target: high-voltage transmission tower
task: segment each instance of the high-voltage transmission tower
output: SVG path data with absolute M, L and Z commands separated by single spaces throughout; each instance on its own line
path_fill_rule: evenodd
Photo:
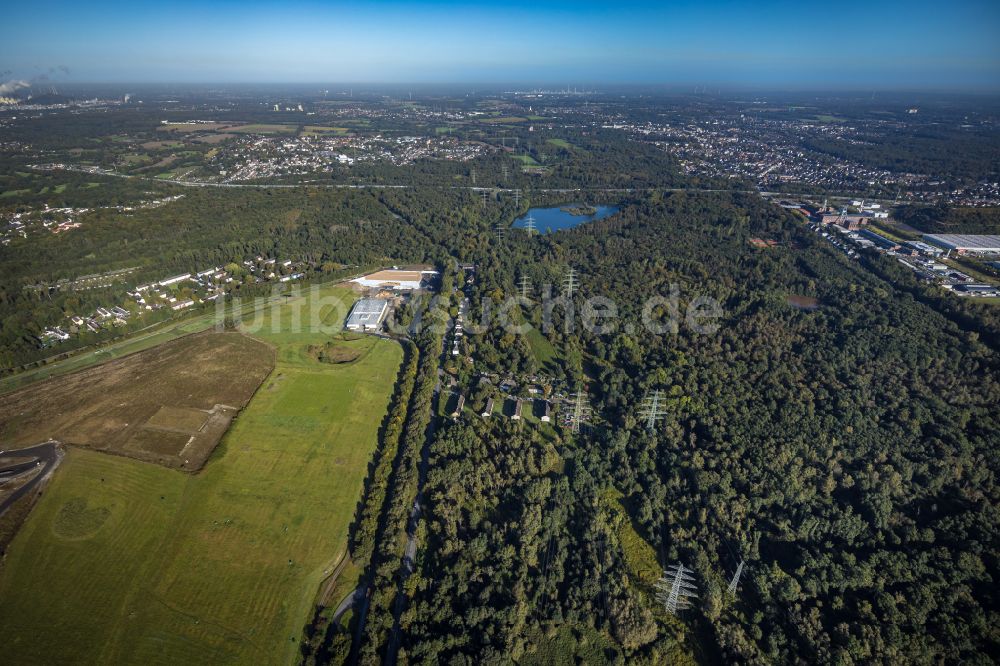
M 487 206 L 488 200 L 488 194 L 487 190 L 483 190 L 480 192 L 481 196 L 482 204 L 484 208 Z
M 738 565 L 737 569 L 727 589 L 728 595 L 735 596 L 738 588 L 740 579 L 744 566 L 744 562 L 742 559 Z
M 504 234 L 505 228 L 502 222 L 498 222 L 495 229 L 497 234 L 498 244 L 502 242 L 503 234 Z
M 519 209 L 520 191 L 520 189 L 515 189 L 514 191 L 515 203 L 515 210 Z
M 471 181 L 473 185 L 476 185 L 477 178 L 477 174 L 475 168 L 471 169 Z
M 535 224 L 535 220 L 530 214 L 525 220 L 524 227 L 529 237 L 533 235 L 536 229 Z
M 520 294 L 523 299 L 528 299 L 531 287 L 530 279 L 526 275 L 522 275 L 519 283 Z
M 667 612 L 676 615 L 678 611 L 686 609 L 690 607 L 688 599 L 697 597 L 696 588 L 692 574 L 692 570 L 685 568 L 681 562 L 668 568 L 657 582 L 655 586 L 657 590 L 656 599 L 663 604 Z
M 663 394 L 661 390 L 656 390 L 645 397 L 641 408 L 639 416 L 645 423 L 647 430 L 652 431 L 656 429 L 656 423 L 666 415 L 664 408 Z
M 589 414 L 590 408 L 586 401 L 586 395 L 582 392 L 576 392 L 572 397 L 571 409 L 569 421 L 572 433 L 579 433 L 582 425 L 587 419 Z
M 576 276 L 576 272 L 573 268 L 569 268 L 563 280 L 563 293 L 567 298 L 571 298 L 579 285 Z
M 509 172 L 508 164 L 504 163 L 502 165 L 502 173 L 503 181 L 505 182 L 508 180 Z

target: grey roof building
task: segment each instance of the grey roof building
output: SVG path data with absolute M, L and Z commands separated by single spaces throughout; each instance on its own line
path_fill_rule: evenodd
M 383 299 L 365 298 L 357 301 L 348 316 L 345 326 L 348 330 L 360 331 L 379 330 L 388 310 L 388 301 Z

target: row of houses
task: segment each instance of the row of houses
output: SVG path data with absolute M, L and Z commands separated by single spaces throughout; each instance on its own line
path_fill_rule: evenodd
M 217 266 L 200 271 L 173 275 L 153 282 L 138 285 L 125 293 L 138 306 L 139 310 L 151 311 L 166 308 L 176 312 L 190 308 L 201 302 L 210 302 L 224 296 L 227 285 L 235 282 L 235 278 L 224 267 Z M 99 307 L 93 315 L 70 317 L 69 324 L 46 328 L 38 337 L 43 346 L 69 339 L 73 334 L 87 331 L 96 332 L 110 326 L 124 326 L 131 313 L 128 309 L 118 306 L 109 308 Z M 291 260 L 281 261 L 258 256 L 253 260 L 242 261 L 243 265 L 257 282 L 278 279 L 281 283 L 305 277 L 303 272 L 293 272 L 296 268 Z M 110 276 L 131 272 L 136 269 L 126 269 L 120 272 L 104 274 Z
M 524 405 L 530 403 L 539 407 L 538 412 L 539 420 L 546 423 L 551 422 L 552 410 L 552 404 L 549 400 L 539 399 L 505 398 L 505 402 L 509 400 L 513 403 L 513 409 L 510 415 L 511 420 L 521 420 L 523 413 Z M 494 413 L 497 399 L 489 398 L 480 416 L 484 418 L 490 418 Z M 456 419 L 461 410 L 461 406 L 451 415 Z M 464 405 L 464 397 L 460 395 L 459 405 Z
M 68 331 L 61 326 L 55 326 L 44 329 L 38 338 L 40 343 L 44 346 L 57 342 L 68 340 L 73 334 L 86 331 L 94 333 L 106 328 L 124 326 L 131 315 L 130 311 L 117 305 L 110 308 L 98 307 L 92 315 L 86 316 L 74 316 L 69 319 L 70 326 Z

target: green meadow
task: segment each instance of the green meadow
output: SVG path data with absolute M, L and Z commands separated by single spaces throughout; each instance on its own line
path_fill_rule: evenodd
M 10 663 L 201 663 L 286 664 L 296 661 L 298 642 L 320 584 L 346 549 L 346 537 L 403 353 L 397 343 L 370 337 L 331 335 L 324 327 L 338 327 L 353 295 L 337 287 L 323 287 L 320 295 L 329 302 L 313 308 L 305 297 L 287 298 L 279 307 L 269 308 L 243 327 L 276 347 L 277 364 L 200 473 L 193 475 L 98 452 L 72 448 L 12 544 L 0 575 L 0 625 L 6 629 L 4 660 Z M 348 349 L 351 362 L 320 363 L 308 347 L 332 340 Z M 344 309 L 329 305 L 343 298 Z

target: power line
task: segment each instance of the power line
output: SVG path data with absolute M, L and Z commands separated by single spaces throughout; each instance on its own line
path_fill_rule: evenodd
M 737 590 L 742 572 L 744 567 L 744 562 L 745 561 L 741 560 L 738 565 L 737 569 L 728 587 L 727 591 L 729 595 L 734 596 L 736 595 Z
M 579 286 L 576 277 L 576 272 L 573 268 L 569 268 L 563 281 L 563 293 L 568 298 L 572 298 L 574 292 Z
M 535 219 L 530 215 L 524 220 L 524 227 L 529 237 L 533 235 L 536 229 L 535 224 Z
M 526 275 L 522 275 L 520 281 L 519 287 L 520 289 L 521 297 L 528 300 L 531 287 L 530 279 Z
M 570 425 L 572 433 L 579 433 L 582 425 L 586 420 L 590 412 L 590 408 L 586 401 L 586 395 L 582 392 L 576 392 L 572 397 L 572 410 L 570 416 Z
M 639 415 L 645 422 L 647 431 L 655 431 L 657 422 L 663 418 L 666 414 L 663 404 L 663 392 L 660 390 L 656 390 L 649 394 L 645 397 Z
M 659 579 L 655 586 L 657 590 L 656 599 L 663 604 L 667 612 L 674 615 L 679 611 L 690 607 L 689 598 L 697 598 L 696 588 L 692 574 L 692 570 L 686 569 L 680 561 L 677 565 L 672 565 L 664 572 L 664 576 Z

